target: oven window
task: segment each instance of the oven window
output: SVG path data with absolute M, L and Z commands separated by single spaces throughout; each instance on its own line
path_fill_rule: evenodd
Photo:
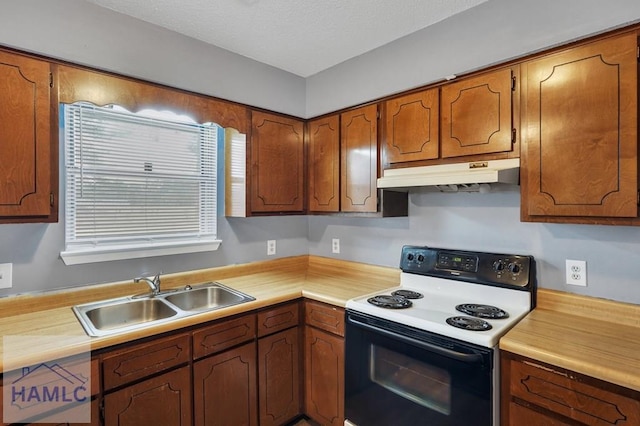
M 370 344 L 370 380 L 398 395 L 423 406 L 447 415 L 451 413 L 451 376 L 447 371 L 432 365 L 426 364 L 415 359 L 375 344 Z

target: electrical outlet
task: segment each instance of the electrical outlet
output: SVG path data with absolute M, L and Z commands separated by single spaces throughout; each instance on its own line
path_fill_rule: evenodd
M 332 253 L 340 254 L 340 240 L 337 238 L 333 238 L 332 241 Z
M 267 255 L 275 255 L 276 253 L 276 240 L 268 240 L 267 243 Z
M 5 263 L 0 265 L 0 288 L 12 288 L 12 263 Z
M 572 285 L 587 286 L 587 276 L 586 261 L 574 260 L 566 259 L 566 283 Z

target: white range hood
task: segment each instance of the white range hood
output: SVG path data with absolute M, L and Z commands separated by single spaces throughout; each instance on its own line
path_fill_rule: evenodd
M 484 161 L 427 166 L 390 169 L 384 170 L 382 178 L 377 179 L 377 187 L 384 189 L 407 189 L 413 187 L 435 186 L 440 187 L 453 187 L 457 185 L 478 187 L 479 184 L 503 183 L 519 185 L 519 159 L 508 159 Z

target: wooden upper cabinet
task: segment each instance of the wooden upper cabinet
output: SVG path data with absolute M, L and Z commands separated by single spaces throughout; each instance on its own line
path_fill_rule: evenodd
M 304 133 L 302 121 L 277 115 L 252 111 L 252 130 L 250 146 L 251 170 L 251 211 L 259 213 L 264 212 L 304 212 Z
M 447 158 L 471 155 L 496 153 L 509 151 L 513 150 L 512 89 L 513 85 L 512 72 L 510 67 L 449 84 L 442 87 L 441 92 L 441 158 Z
M 439 89 L 432 89 L 421 92 L 404 96 L 386 101 L 384 107 L 384 130 L 386 163 L 410 162 L 411 161 L 437 159 L 439 155 Z
M 0 51 L 0 162 L 0 221 L 57 221 L 57 177 L 57 149 L 50 138 L 52 125 L 50 103 L 50 63 L 11 53 Z
M 638 77 L 637 38 L 635 33 L 627 33 L 570 49 L 523 64 L 524 86 L 522 174 L 522 220 L 547 220 L 542 216 L 621 217 L 637 217 L 638 169 L 637 148 L 638 140 L 637 127 Z
M 340 140 L 339 115 L 332 116 L 310 121 L 308 125 L 309 155 L 309 211 L 328 212 L 338 212 L 340 208 Z
M 341 114 L 341 210 L 345 212 L 377 212 L 377 189 L 376 185 L 378 160 L 377 129 L 377 105 L 374 104 L 346 112 Z

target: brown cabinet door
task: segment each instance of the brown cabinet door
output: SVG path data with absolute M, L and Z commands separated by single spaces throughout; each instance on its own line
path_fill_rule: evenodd
M 194 364 L 194 417 L 196 426 L 227 426 L 258 425 L 257 409 L 256 346 L 254 342 L 239 347 L 199 361 Z
M 439 92 L 437 88 L 386 101 L 384 111 L 385 163 L 392 163 L 407 162 L 419 160 L 437 159 L 439 155 Z
M 371 105 L 341 114 L 341 210 L 345 212 L 377 212 L 377 190 L 376 185 L 378 160 L 377 139 L 377 105 Z
M 300 370 L 299 326 L 260 339 L 258 344 L 259 396 L 260 426 L 282 425 L 297 416 L 300 412 L 301 391 Z
M 338 212 L 340 208 L 340 183 L 340 139 L 339 116 L 335 115 L 309 122 L 308 128 L 309 138 L 309 211 Z
M 568 423 L 558 418 L 553 418 L 549 416 L 518 404 L 511 402 L 509 411 L 510 415 L 509 419 L 502 420 L 502 425 L 507 426 L 519 426 L 523 425 L 530 426 L 569 426 L 575 423 Z
M 634 33 L 606 39 L 531 61 L 523 65 L 524 86 L 522 174 L 522 213 L 525 220 L 531 216 L 637 217 L 637 145 L 638 141 L 637 128 L 637 37 Z
M 48 221 L 47 217 L 53 214 L 51 198 L 58 192 L 52 183 L 52 157 L 57 150 L 52 150 L 50 108 L 50 63 L 0 51 L 0 162 L 0 218 L 43 217 L 43 221 Z
M 253 111 L 252 116 L 252 130 L 250 146 L 251 168 L 251 212 L 302 212 L 304 208 L 304 147 L 303 122 L 281 116 Z
M 308 326 L 305 329 L 305 414 L 321 424 L 328 425 L 342 426 L 344 422 L 344 339 Z
M 104 417 L 105 426 L 130 426 L 147 425 L 188 426 L 192 421 L 190 371 L 188 367 L 184 367 L 121 389 L 104 397 L 105 410 Z
M 469 155 L 497 153 L 513 150 L 512 131 L 512 69 L 507 68 L 449 84 L 442 87 L 441 110 L 441 158 L 459 157 Z

